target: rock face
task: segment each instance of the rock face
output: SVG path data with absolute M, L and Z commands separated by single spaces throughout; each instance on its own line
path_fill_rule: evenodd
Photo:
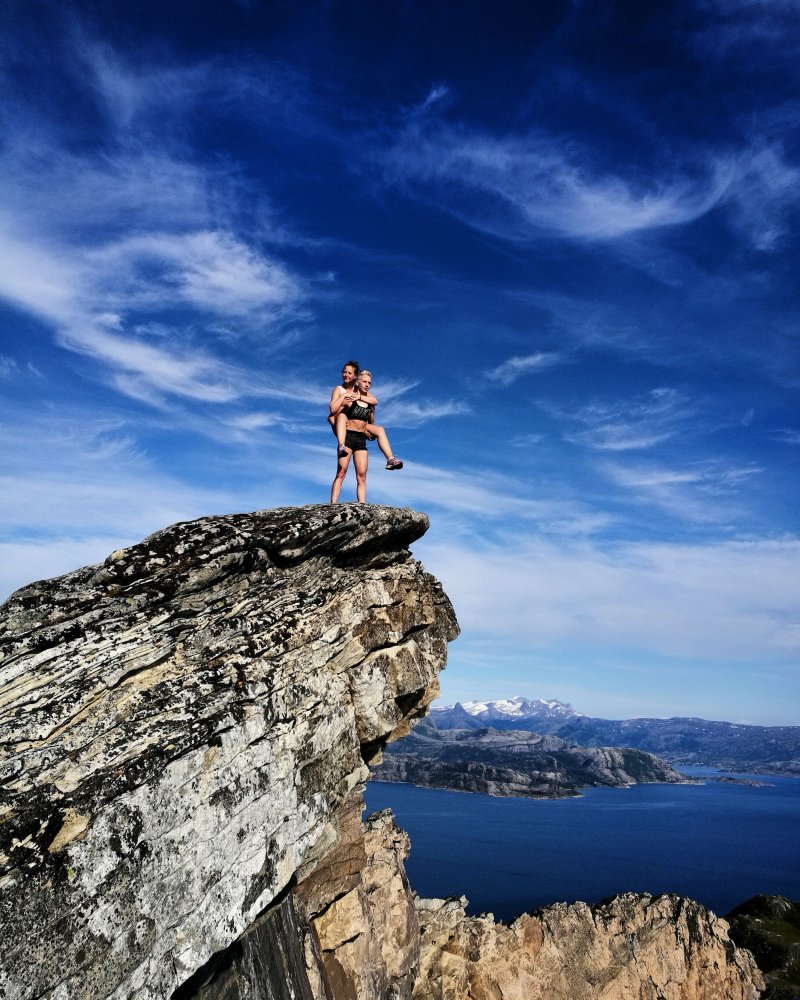
M 383 761 L 373 772 L 374 780 L 407 782 L 422 786 L 483 793 L 491 795 L 539 798 L 560 798 L 578 795 L 581 788 L 593 786 L 627 787 L 635 783 L 659 782 L 678 783 L 688 780 L 659 758 L 640 750 L 611 747 L 579 747 L 552 736 L 542 736 L 526 731 L 483 729 L 437 729 L 429 719 L 419 723 L 407 738 L 387 749 Z
M 427 529 L 425 515 L 390 508 L 328 505 L 205 519 L 173 526 L 93 567 L 19 590 L 4 606 L 0 635 L 0 785 L 4 789 L 0 817 L 0 995 L 11 998 L 164 998 L 242 934 L 283 891 L 313 870 L 340 838 L 341 807 L 369 774 L 365 765 L 438 695 L 437 676 L 457 628 L 451 606 L 436 581 L 411 557 L 406 547 Z
M 419 900 L 418 905 L 422 929 L 421 973 L 413 994 L 415 1000 L 645 1000 L 752 1000 L 764 984 L 749 952 L 737 950 L 727 935 L 727 924 L 694 902 L 677 897 L 624 894 L 598 906 L 556 904 L 531 915 L 523 915 L 508 927 L 494 922 L 491 917 L 464 918 L 463 901 Z
M 411 511 L 361 505 L 327 505 L 204 519 L 174 526 L 92 567 L 20 590 L 1 608 L 0 645 L 0 996 L 4 1000 L 365 1000 L 565 998 L 731 1000 L 755 997 L 760 980 L 751 959 L 728 942 L 724 923 L 695 904 L 673 898 L 622 897 L 599 908 L 555 906 L 505 927 L 488 918 L 468 919 L 457 902 L 415 900 L 403 868 L 409 840 L 385 812 L 361 822 L 363 784 L 387 742 L 404 735 L 438 692 L 437 676 L 458 626 L 442 588 L 411 556 L 407 547 L 427 528 L 427 518 Z
M 359 815 L 364 802 L 358 801 L 341 823 L 342 837 L 338 846 L 295 891 L 295 897 L 310 929 L 305 941 L 315 998 L 322 1000 L 329 994 L 336 1000 L 377 1000 L 385 997 L 400 1000 L 410 997 L 419 965 L 419 924 L 403 862 L 409 850 L 408 835 L 396 827 L 389 811 L 373 815 L 362 825 Z

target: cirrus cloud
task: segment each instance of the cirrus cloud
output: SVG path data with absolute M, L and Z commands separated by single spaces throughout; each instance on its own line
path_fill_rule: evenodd
M 409 128 L 385 159 L 389 177 L 399 182 L 432 190 L 442 205 L 477 228 L 511 239 L 526 240 L 547 232 L 578 239 L 608 241 L 643 231 L 690 222 L 705 214 L 724 197 L 736 174 L 732 159 L 719 156 L 706 161 L 697 180 L 697 172 L 654 178 L 604 174 L 592 168 L 584 154 L 568 142 L 544 134 L 498 137 L 461 128 L 443 127 L 428 129 Z
M 748 234 L 756 249 L 773 251 L 786 229 L 786 215 L 800 204 L 797 181 L 800 173 L 787 159 L 780 145 L 756 139 L 739 149 L 665 151 L 665 158 L 676 164 L 669 169 L 648 173 L 640 166 L 622 162 L 614 173 L 592 162 L 591 154 L 568 137 L 537 132 L 500 136 L 440 123 L 413 123 L 407 127 L 383 159 L 388 179 L 426 197 L 475 228 L 510 240 L 527 241 L 549 234 L 582 241 L 612 242 L 650 231 L 692 223 L 719 206 L 729 209 L 733 223 Z
M 513 356 L 493 369 L 485 373 L 489 380 L 498 383 L 503 386 L 508 386 L 524 375 L 550 368 L 558 364 L 563 360 L 563 356 L 553 352 L 535 352 L 534 354 L 519 356 Z

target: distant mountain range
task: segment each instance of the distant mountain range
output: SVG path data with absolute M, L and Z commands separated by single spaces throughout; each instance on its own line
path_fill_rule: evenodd
M 379 781 L 405 782 L 423 786 L 504 796 L 539 798 L 560 798 L 576 796 L 582 787 L 624 787 L 638 783 L 667 782 L 686 782 L 686 778 L 656 756 L 641 750 L 574 746 L 557 737 L 529 732 L 488 728 L 438 729 L 429 718 L 419 723 L 408 736 L 386 747 L 382 763 L 373 770 L 373 779 Z
M 493 728 L 497 730 L 516 730 L 556 736 L 566 742 L 586 747 L 623 747 L 643 750 L 662 757 L 674 766 L 705 765 L 731 770 L 763 773 L 800 775 L 800 726 L 768 727 L 692 718 L 639 718 L 627 720 L 609 720 L 591 717 L 576 711 L 569 704 L 554 700 L 529 699 L 519 697 L 505 700 L 464 702 L 448 707 L 433 707 L 429 717 L 439 730 Z

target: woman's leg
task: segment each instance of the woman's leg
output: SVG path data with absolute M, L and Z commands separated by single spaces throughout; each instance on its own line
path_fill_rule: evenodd
M 339 498 L 344 479 L 346 475 L 352 453 L 348 450 L 345 456 L 338 458 L 337 469 L 336 475 L 332 484 L 330 502 L 337 503 Z
M 368 462 L 368 451 L 365 449 L 353 453 L 354 463 L 356 472 L 357 486 L 357 499 L 359 503 L 366 503 L 366 481 Z
M 327 418 L 332 431 L 337 439 L 339 453 L 342 458 L 345 447 L 347 416 L 343 411 L 336 415 L 329 415 Z
M 379 448 L 387 460 L 387 468 L 402 468 L 402 463 L 394 457 L 389 441 L 384 428 L 380 425 L 368 424 L 365 431 L 374 439 L 377 440 Z
M 345 451 L 345 444 L 347 421 L 347 416 L 344 412 L 340 412 L 335 419 L 334 428 L 334 432 L 337 438 L 339 455 L 343 457 L 342 453 Z

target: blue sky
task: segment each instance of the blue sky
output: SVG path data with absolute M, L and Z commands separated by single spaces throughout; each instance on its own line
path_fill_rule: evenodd
M 413 549 L 451 595 L 463 629 L 442 679 L 444 701 L 506 696 L 557 697 L 594 716 L 691 715 L 773 724 L 800 724 L 798 248 L 800 244 L 800 4 L 795 0 L 701 0 L 667 4 L 330 2 L 58 3 L 6 0 L 0 14 L 0 448 L 0 593 L 96 560 L 174 521 L 210 514 L 326 501 L 336 461 L 325 407 L 342 362 L 351 355 L 373 371 L 379 417 L 407 468 L 389 475 L 373 450 L 368 499 L 427 511 L 432 529 Z

